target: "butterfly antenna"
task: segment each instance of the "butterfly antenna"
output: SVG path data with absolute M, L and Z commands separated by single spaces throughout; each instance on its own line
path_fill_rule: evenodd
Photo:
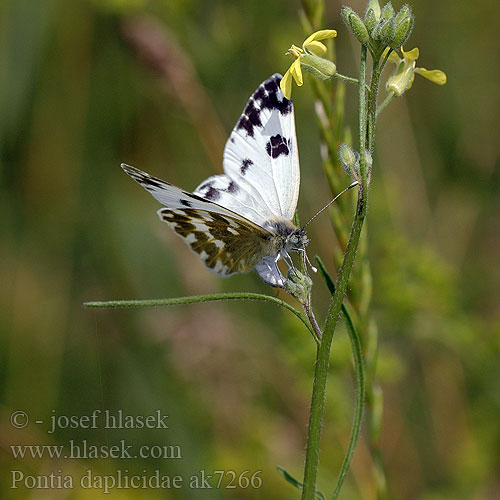
M 353 183 L 349 185 L 349 186 L 339 193 L 327 204 L 316 213 L 302 228 L 303 229 L 307 226 L 319 215 L 327 208 L 336 201 L 339 197 L 350 189 L 354 187 L 360 183 L 358 181 L 354 181 Z

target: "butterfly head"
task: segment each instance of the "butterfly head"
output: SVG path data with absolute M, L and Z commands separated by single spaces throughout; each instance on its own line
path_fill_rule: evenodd
M 285 248 L 289 251 L 304 251 L 310 240 L 307 236 L 306 232 L 300 228 L 296 228 L 287 238 L 285 244 Z

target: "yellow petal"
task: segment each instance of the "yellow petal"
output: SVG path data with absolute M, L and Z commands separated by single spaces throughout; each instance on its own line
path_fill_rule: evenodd
M 290 66 L 290 70 L 289 70 L 295 81 L 298 86 L 302 86 L 303 84 L 303 79 L 300 62 L 300 59 L 296 59 L 292 65 Z
M 388 60 L 393 63 L 397 65 L 399 65 L 402 61 L 396 51 L 392 51 L 389 56 Z
M 446 84 L 447 80 L 446 74 L 440 70 L 428 70 L 424 68 L 415 68 L 415 72 L 419 74 L 436 84 L 441 85 Z
M 322 40 L 330 38 L 333 38 L 337 36 L 337 34 L 336 30 L 320 30 L 310 35 L 304 42 L 303 46 L 307 46 L 310 42 L 317 40 Z
M 417 48 L 415 48 L 407 52 L 406 53 L 402 47 L 402 52 L 405 59 L 412 60 L 417 60 L 419 56 L 419 49 Z
M 318 41 L 312 41 L 307 44 L 307 48 L 308 50 L 316 55 L 321 56 L 325 55 L 327 51 L 327 47 L 322 43 Z
M 291 73 L 289 69 L 285 74 L 280 83 L 280 87 L 284 95 L 287 99 L 290 99 L 292 91 L 292 77 Z

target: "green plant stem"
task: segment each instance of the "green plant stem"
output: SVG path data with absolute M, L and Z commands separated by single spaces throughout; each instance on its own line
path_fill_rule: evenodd
M 302 500 L 314 500 L 315 496 L 322 423 L 326 398 L 326 392 L 330 353 L 333 337 L 354 261 L 366 212 L 367 201 L 366 168 L 365 155 L 361 153 L 360 166 L 362 182 L 359 188 L 356 210 L 343 262 L 338 274 L 335 294 L 332 299 L 322 338 L 317 351 L 308 435 L 304 475 Z M 362 46 L 360 69 L 359 88 L 360 152 L 365 151 L 367 108 L 365 84 L 366 78 L 366 66 L 367 50 L 366 46 Z M 370 108 L 371 100 L 376 97 L 376 93 L 371 92 L 368 104 L 368 111 Z
M 159 307 L 217 301 L 238 300 L 251 300 L 269 302 L 282 307 L 288 310 L 298 317 L 307 328 L 316 342 L 318 342 L 315 330 L 302 313 L 286 302 L 275 297 L 263 294 L 255 293 L 221 293 L 217 294 L 213 294 L 172 298 L 144 300 L 121 300 L 98 302 L 89 302 L 83 303 L 84 307 L 93 308 L 132 308 Z
M 367 416 L 369 430 L 370 446 L 374 467 L 374 473 L 377 491 L 377 500 L 385 500 L 388 498 L 387 489 L 387 484 L 380 446 L 380 436 L 382 423 L 383 403 L 383 398 L 382 391 L 378 385 L 373 380 L 375 372 L 378 348 L 378 339 L 375 337 L 373 348 L 368 350 L 366 362 L 369 379 L 367 394 L 368 407 Z M 368 122 L 369 126 L 368 135 L 368 150 L 373 154 L 375 143 L 375 134 L 377 115 L 377 100 L 381 75 L 388 58 L 389 52 L 382 62 L 375 60 L 373 66 L 370 96 L 368 108 Z
M 377 113 L 377 102 L 380 80 L 381 75 L 384 65 L 379 63 L 376 59 L 373 63 L 372 78 L 370 89 L 370 98 L 368 101 L 368 128 L 367 149 L 372 153 L 374 149 L 375 139 L 375 133 Z M 362 151 L 360 152 L 363 157 Z
M 356 386 L 356 398 L 351 436 L 346 454 L 339 473 L 336 486 L 332 496 L 332 500 L 337 499 L 350 466 L 358 440 L 360 436 L 363 415 L 365 392 L 365 375 L 362 350 L 360 337 L 345 304 L 342 304 L 341 309 L 347 325 L 347 330 L 351 344 L 354 362 Z M 325 280 L 328 288 L 333 297 L 335 291 L 335 285 L 326 268 L 320 258 L 316 257 L 317 262 Z
M 310 302 L 303 304 L 303 306 L 304 310 L 311 325 L 316 335 L 317 339 L 317 343 L 319 346 L 319 342 L 321 338 L 322 334 L 321 330 L 318 324 L 313 311 L 311 307 Z
M 336 78 L 347 83 L 359 84 L 359 80 L 355 78 L 344 75 L 337 72 L 329 79 L 333 79 L 332 80 Z M 370 87 L 366 83 L 365 85 L 365 89 L 369 92 L 371 91 Z
M 387 95 L 383 102 L 378 106 L 376 114 L 376 117 L 380 116 L 379 115 L 387 105 L 391 102 L 395 95 L 393 91 L 390 91 Z
M 349 83 L 358 84 L 359 82 L 359 80 L 355 78 L 346 76 L 347 75 L 343 75 L 337 72 L 337 73 L 334 74 L 332 78 L 336 78 Z

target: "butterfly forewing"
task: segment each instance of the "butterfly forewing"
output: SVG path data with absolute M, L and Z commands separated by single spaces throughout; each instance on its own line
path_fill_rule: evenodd
M 225 174 L 211 177 L 200 184 L 194 192 L 207 199 L 218 203 L 234 211 L 259 224 L 272 217 L 279 216 L 289 219 L 293 217 L 296 208 L 299 190 L 300 178 L 297 146 L 293 108 L 292 102 L 284 97 L 279 87 L 281 75 L 275 74 L 259 86 L 249 99 L 245 108 L 226 144 L 223 163 Z
M 130 165 L 122 164 L 123 170 L 133 179 L 137 182 L 153 196 L 158 201 L 162 204 L 170 208 L 190 208 L 195 207 L 199 209 L 203 209 L 223 215 L 236 215 L 231 211 L 215 203 L 209 201 L 196 194 L 185 191 L 169 183 L 148 174 Z

